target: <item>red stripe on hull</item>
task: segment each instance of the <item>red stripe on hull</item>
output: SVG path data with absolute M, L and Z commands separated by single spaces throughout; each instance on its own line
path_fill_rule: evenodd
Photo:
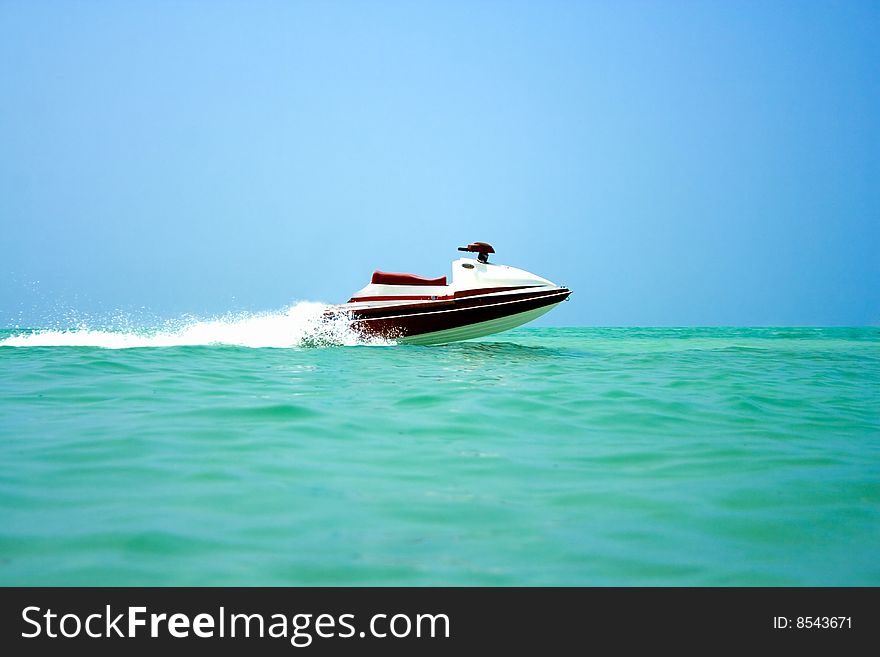
M 393 296 L 380 296 L 358 297 L 352 297 L 348 303 L 374 301 L 386 301 L 409 300 L 438 300 L 453 299 L 452 295 L 435 296 L 421 295 L 416 296 L 397 295 Z
M 357 297 L 353 297 L 349 299 L 349 303 L 357 302 L 376 301 L 417 300 L 443 300 L 499 292 L 535 287 L 536 286 L 512 286 L 514 287 L 485 288 L 459 291 L 452 294 L 439 296 L 423 295 L 400 295 Z

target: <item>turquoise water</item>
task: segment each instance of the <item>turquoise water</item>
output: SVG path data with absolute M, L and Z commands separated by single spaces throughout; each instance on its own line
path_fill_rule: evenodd
M 522 329 L 472 342 L 441 346 L 351 346 L 272 348 L 210 344 L 213 333 L 202 325 L 163 339 L 103 331 L 33 335 L 7 340 L 15 331 L 0 331 L 0 584 L 15 585 L 880 585 L 880 328 L 786 329 Z

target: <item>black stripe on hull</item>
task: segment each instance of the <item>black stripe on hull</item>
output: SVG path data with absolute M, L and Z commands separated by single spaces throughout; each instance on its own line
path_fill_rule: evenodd
M 390 308 L 363 309 L 350 311 L 353 329 L 366 335 L 392 339 L 415 336 L 493 320 L 560 303 L 572 293 L 566 288 L 555 288 L 549 291 L 535 291 L 490 297 L 458 299 Z
M 416 303 L 409 303 L 400 305 L 353 308 L 348 311 L 353 319 L 374 319 L 424 313 L 441 310 L 458 310 L 484 306 L 503 301 L 510 301 L 530 298 L 548 293 L 548 289 L 538 290 L 532 289 L 527 291 L 513 292 L 502 295 L 495 294 L 488 297 L 486 292 L 481 296 L 465 296 L 449 299 L 441 299 Z M 553 293 L 565 288 L 553 288 Z

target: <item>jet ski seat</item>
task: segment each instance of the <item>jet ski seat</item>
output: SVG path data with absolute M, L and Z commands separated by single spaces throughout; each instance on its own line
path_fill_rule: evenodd
M 372 284 L 397 285 L 422 286 L 447 286 L 447 281 L 446 276 L 435 278 L 428 278 L 406 273 L 394 273 L 375 271 L 372 276 L 371 281 Z

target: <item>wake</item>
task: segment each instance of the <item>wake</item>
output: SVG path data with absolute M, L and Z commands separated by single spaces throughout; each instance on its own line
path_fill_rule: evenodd
M 353 330 L 348 317 L 340 314 L 325 314 L 330 306 L 320 303 L 303 301 L 279 311 L 254 313 L 239 313 L 206 320 L 198 319 L 184 319 L 172 321 L 159 328 L 123 329 L 80 327 L 68 329 L 45 329 L 13 335 L 0 341 L 0 347 L 44 347 L 51 346 L 94 347 L 110 349 L 173 347 L 181 346 L 224 345 L 257 348 L 280 348 L 393 344 L 388 341 L 364 336 Z

